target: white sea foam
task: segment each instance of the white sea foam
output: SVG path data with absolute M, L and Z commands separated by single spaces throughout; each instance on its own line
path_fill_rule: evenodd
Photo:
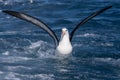
M 82 34 L 75 36 L 78 37 L 97 37 L 98 35 L 97 34 L 89 33 L 84 33 L 86 34 Z
M 19 33 L 19 31 L 7 31 L 3 32 L 0 32 L 0 35 L 13 35 Z
M 7 80 L 22 80 L 19 78 L 17 78 L 15 73 L 11 72 L 10 72 L 8 73 L 7 73 L 4 79 Z
M 24 66 L 5 66 L 4 68 L 7 70 L 12 71 L 20 69 L 31 70 L 33 68 L 26 66 L 28 67 Z
M 66 69 L 60 69 L 60 72 L 68 72 L 68 70 Z
M 28 47 L 31 49 L 39 47 L 43 45 L 44 44 L 46 43 L 42 41 L 37 41 L 39 42 L 30 43 L 32 44 Z
M 41 74 L 29 75 L 23 74 L 25 75 L 16 73 L 16 75 L 18 75 L 22 77 L 26 77 L 32 79 L 36 79 L 37 78 L 41 80 L 55 80 L 54 77 L 54 75 L 52 74 Z
M 102 46 L 110 46 L 108 47 L 113 46 L 115 45 L 112 43 L 101 43 Z
M 53 57 L 54 53 L 55 49 L 54 51 L 53 45 L 43 41 L 39 41 L 35 42 L 31 42 L 31 45 L 26 48 L 29 54 L 30 53 L 38 53 L 36 55 L 39 57 L 44 58 Z
M 25 2 L 25 0 L 0 0 L 0 2 L 4 3 L 4 5 L 10 5 L 14 3 L 14 2 L 18 3 L 21 2 Z M 27 0 L 31 2 L 32 1 L 33 3 L 33 0 Z
M 94 60 L 99 62 L 103 62 L 114 65 L 115 66 L 120 66 L 120 59 L 108 58 L 95 58 Z
M 31 59 L 33 58 L 23 57 L 14 56 L 10 56 L 5 58 L 4 57 L 0 57 L 0 61 L 2 62 L 13 63 L 20 61 L 32 60 Z
M 41 58 L 51 58 L 55 57 L 54 52 L 55 54 L 55 50 L 51 49 L 49 49 L 45 51 L 46 50 L 40 50 L 39 48 L 38 53 L 37 55 Z
M 33 0 L 30 0 L 30 3 L 33 3 Z
M 34 77 L 38 77 L 42 80 L 55 80 L 53 77 L 55 76 L 52 74 L 37 74 L 39 75 L 35 75 Z
M 6 51 L 1 54 L 5 55 L 9 55 L 9 51 Z
M 84 45 L 80 44 L 76 43 L 78 44 L 73 44 L 73 47 L 80 47 Z
M 3 74 L 5 72 L 0 71 L 0 74 Z

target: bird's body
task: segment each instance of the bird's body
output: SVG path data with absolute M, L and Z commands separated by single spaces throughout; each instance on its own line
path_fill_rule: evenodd
M 56 52 L 60 54 L 66 54 L 64 55 L 69 54 L 72 52 L 72 46 L 70 41 L 69 34 L 68 30 L 65 28 L 63 28 L 62 31 L 61 38 L 59 43 L 56 49 Z

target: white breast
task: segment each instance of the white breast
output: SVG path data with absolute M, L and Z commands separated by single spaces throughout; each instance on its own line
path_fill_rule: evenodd
M 59 54 L 70 54 L 72 51 L 72 47 L 70 43 L 65 43 L 61 42 L 57 48 L 58 49 L 56 49 Z

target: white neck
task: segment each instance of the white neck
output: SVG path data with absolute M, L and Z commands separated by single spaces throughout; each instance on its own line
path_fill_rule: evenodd
M 61 38 L 60 43 L 66 44 L 70 44 L 69 33 L 67 32 L 63 37 L 61 34 Z

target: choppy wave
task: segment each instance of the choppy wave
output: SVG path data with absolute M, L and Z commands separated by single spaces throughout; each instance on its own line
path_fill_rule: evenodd
M 17 3 L 26 2 L 26 1 L 30 3 L 33 3 L 34 0 L 0 0 L 0 2 L 4 4 L 5 5 L 14 5 L 12 4 Z
M 99 35 L 91 33 L 84 33 L 86 34 L 82 34 L 75 36 L 78 37 L 99 37 Z
M 3 32 L 0 32 L 0 35 L 14 35 L 19 33 L 19 31 L 7 31 Z
M 7 55 L 5 59 L 5 57 L 2 57 L 0 58 L 1 62 L 14 63 L 20 61 L 24 61 L 32 59 L 33 58 L 23 57 L 18 56 L 20 57 L 15 56 L 9 57 L 11 56 L 7 57 Z
M 120 66 L 120 59 L 108 58 L 95 58 L 94 60 L 99 62 L 103 62 L 104 63 L 105 62 L 109 64 L 111 64 L 115 66 Z
M 120 36 L 119 31 L 120 33 L 119 22 L 120 18 L 118 17 L 120 9 L 119 8 L 119 0 L 114 1 L 114 0 L 109 1 L 101 0 L 85 1 L 81 0 L 77 0 L 73 1 L 68 0 L 62 1 L 50 0 L 0 0 L 0 56 L 0 80 L 81 80 L 79 79 L 86 80 L 119 80 L 120 78 Z M 30 14 L 39 18 L 47 24 L 55 31 L 56 35 L 60 37 L 61 28 L 64 27 L 68 28 L 70 32 L 80 21 L 93 12 L 105 6 L 111 4 L 115 4 L 112 8 L 100 15 L 94 18 L 84 25 L 80 27 L 80 28 L 76 33 L 72 42 L 73 50 L 72 55 L 67 58 L 58 59 L 59 57 L 55 55 L 55 46 L 53 41 L 48 34 L 41 30 L 26 22 L 13 17 L 6 14 L 2 13 L 2 10 L 14 10 Z
M 24 75 L 16 73 L 10 72 L 8 73 L 4 73 L 0 75 L 4 75 L 3 74 L 5 75 L 4 78 L 0 78 L 2 79 L 9 80 L 13 79 L 11 80 L 22 80 L 31 79 L 35 79 L 48 80 L 55 80 L 53 77 L 55 76 L 51 74 L 43 74 L 29 75 Z M 22 79 L 18 78 L 20 77 L 25 77 Z

